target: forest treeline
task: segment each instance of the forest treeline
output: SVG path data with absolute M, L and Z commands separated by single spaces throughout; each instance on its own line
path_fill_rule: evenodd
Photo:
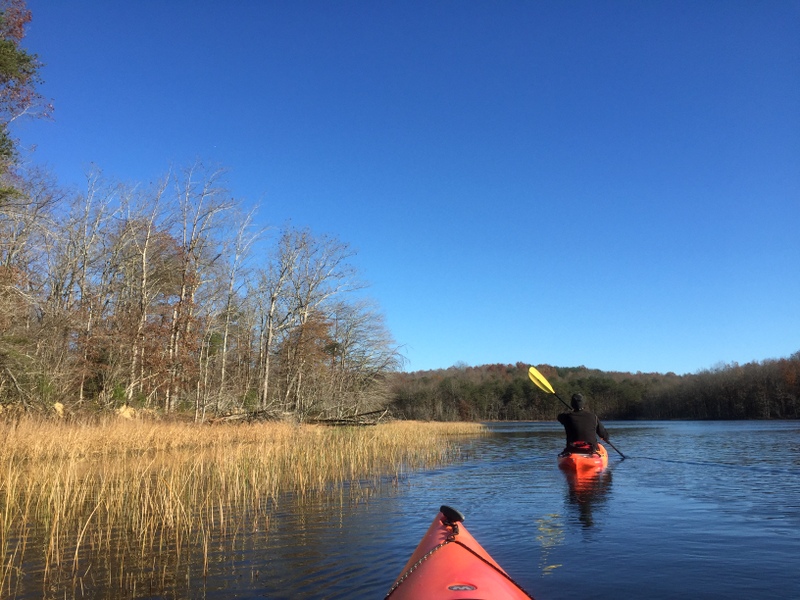
M 32 17 L 23 0 L 0 0 L 0 410 L 67 414 L 139 409 L 160 413 L 192 414 L 200 421 L 211 415 L 244 412 L 290 416 L 303 420 L 321 416 L 333 418 L 367 411 L 386 404 L 386 374 L 397 370 L 402 359 L 377 307 L 364 296 L 349 246 L 338 239 L 291 226 L 278 230 L 255 226 L 256 215 L 227 192 L 223 170 L 198 164 L 172 170 L 153 182 L 125 184 L 105 178 L 99 171 L 89 172 L 82 190 L 65 190 L 45 171 L 29 165 L 9 127 L 21 116 L 47 116 L 52 108 L 38 92 L 40 60 L 21 46 L 25 30 Z
M 680 375 L 673 374 L 605 372 L 584 367 L 558 367 L 543 365 L 537 367 L 553 386 L 557 394 L 567 402 L 573 393 L 580 392 L 588 399 L 589 407 L 603 419 L 800 419 L 800 351 L 787 358 L 750 363 L 723 365 L 694 374 Z M 398 374 L 393 379 L 393 410 L 406 418 L 442 420 L 552 420 L 567 408 L 554 396 L 543 392 L 529 380 L 527 362 L 513 365 L 455 366 L 447 369 Z
M 31 170 L 3 178 L 17 193 L 0 204 L 0 405 L 47 413 L 57 402 L 65 412 L 88 412 L 129 407 L 165 413 L 190 413 L 197 419 L 243 411 L 271 415 L 289 414 L 301 420 L 320 417 L 335 418 L 376 409 L 386 403 L 386 374 L 397 370 L 402 359 L 379 311 L 363 294 L 347 243 L 290 226 L 272 234 L 252 227 L 253 217 L 227 194 L 219 171 L 194 166 L 168 174 L 152 185 L 122 185 L 92 173 L 83 192 L 66 193 L 44 174 Z

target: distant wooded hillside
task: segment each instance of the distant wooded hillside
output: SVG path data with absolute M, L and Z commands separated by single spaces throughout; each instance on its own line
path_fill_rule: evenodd
M 587 397 L 590 409 L 604 419 L 795 419 L 800 416 L 800 351 L 788 358 L 722 366 L 690 375 L 606 372 L 584 367 L 558 367 L 547 365 L 535 365 L 553 386 L 557 394 L 567 402 L 573 393 L 580 392 Z M 429 420 L 551 420 L 565 408 L 555 396 L 542 392 L 528 379 L 528 363 L 511 365 L 456 366 L 447 369 L 396 374 L 393 381 L 392 398 L 394 412 L 407 418 Z

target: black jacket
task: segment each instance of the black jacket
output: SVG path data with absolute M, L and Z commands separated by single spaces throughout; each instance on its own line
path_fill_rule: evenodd
M 580 410 L 567 413 L 558 414 L 558 420 L 564 427 L 568 446 L 580 441 L 589 443 L 593 449 L 597 449 L 597 437 L 604 439 L 608 439 L 608 434 L 605 428 L 594 413 L 584 410 Z

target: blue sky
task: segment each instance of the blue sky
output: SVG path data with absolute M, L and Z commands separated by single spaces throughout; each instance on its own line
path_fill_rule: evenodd
M 800 1 L 340 1 L 336 2 L 28 0 L 34 17 L 23 44 L 44 61 L 42 93 L 55 101 L 54 120 L 18 122 L 14 133 L 36 148 L 32 160 L 49 166 L 64 185 L 80 185 L 91 163 L 119 180 L 147 182 L 198 159 L 227 167 L 230 191 L 246 206 L 258 204 L 261 224 L 279 226 L 287 222 L 340 238 L 358 252 L 354 261 L 407 359 L 406 370 L 521 362 L 625 371 L 690 373 L 720 365 L 787 357 L 800 347 Z

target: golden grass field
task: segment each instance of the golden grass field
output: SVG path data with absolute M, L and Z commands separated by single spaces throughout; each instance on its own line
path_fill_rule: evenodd
M 98 424 L 25 419 L 0 423 L 0 548 L 4 555 L 0 577 L 0 598 L 13 591 L 28 564 L 36 564 L 41 579 L 63 581 L 87 572 L 102 557 L 120 586 L 134 565 L 160 564 L 159 556 L 178 562 L 187 550 L 201 548 L 206 561 L 210 542 L 246 528 L 267 531 L 270 511 L 287 492 L 295 498 L 322 493 L 336 493 L 344 482 L 358 482 L 350 489 L 363 490 L 409 471 L 444 464 L 459 458 L 456 437 L 481 434 L 482 425 L 471 423 L 392 422 L 370 427 L 332 427 L 278 423 L 203 425 L 172 422 L 113 419 Z

